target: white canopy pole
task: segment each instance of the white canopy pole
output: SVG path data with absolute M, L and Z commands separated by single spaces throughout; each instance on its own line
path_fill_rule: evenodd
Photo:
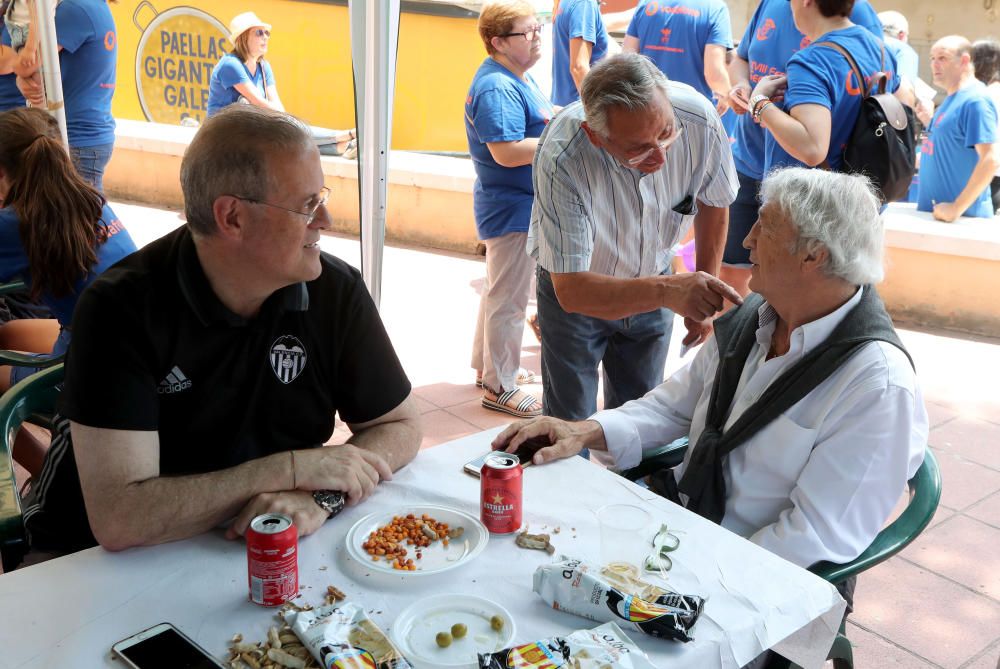
M 391 139 L 392 116 L 399 23 L 399 0 L 349 0 L 358 143 L 358 163 L 360 230 L 362 253 L 362 275 L 376 305 L 380 306 L 383 249 L 385 234 L 388 162 Z
M 60 67 L 57 36 L 56 31 L 54 13 L 57 0 L 36 0 L 38 9 L 30 30 L 39 29 L 39 35 L 41 58 L 41 70 L 48 112 L 55 117 L 59 125 L 64 146 L 69 147 L 66 123 L 66 118 Z

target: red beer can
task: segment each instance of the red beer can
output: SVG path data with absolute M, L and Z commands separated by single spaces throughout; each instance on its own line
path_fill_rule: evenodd
M 497 452 L 488 456 L 482 469 L 481 478 L 481 520 L 490 532 L 496 534 L 509 534 L 519 530 L 522 523 L 522 469 L 517 455 L 501 452 Z
M 248 578 L 251 602 L 267 606 L 278 606 L 298 595 L 297 550 L 297 531 L 290 516 L 276 513 L 261 514 L 252 520 L 246 534 L 248 566 Z

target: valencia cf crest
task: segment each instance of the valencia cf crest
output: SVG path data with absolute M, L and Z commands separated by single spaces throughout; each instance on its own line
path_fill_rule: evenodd
M 295 380 L 304 369 L 307 361 L 307 356 L 303 345 L 295 336 L 285 335 L 280 337 L 273 343 L 269 353 L 271 367 L 278 378 L 283 384 L 288 384 Z

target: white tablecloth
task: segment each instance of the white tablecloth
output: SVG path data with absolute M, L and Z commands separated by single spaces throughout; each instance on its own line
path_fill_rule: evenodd
M 598 561 L 600 540 L 595 510 L 611 501 L 643 504 L 682 537 L 668 582 L 675 591 L 707 597 L 703 615 L 693 629 L 695 640 L 685 645 L 626 632 L 660 667 L 738 668 L 769 647 L 807 668 L 821 666 L 838 627 L 845 605 L 834 588 L 817 577 L 579 457 L 524 471 L 524 519 L 534 531 L 561 527 L 553 539 L 558 554 Z M 228 641 L 237 631 L 249 640 L 264 640 L 275 611 L 247 601 L 245 543 L 225 540 L 220 530 L 182 542 L 112 553 L 96 548 L 0 576 L 0 668 L 121 667 L 108 653 L 112 643 L 162 621 L 170 621 L 210 651 L 224 657 Z M 451 591 L 479 595 L 503 604 L 516 618 L 519 643 L 597 625 L 588 620 L 550 609 L 531 591 L 534 568 L 552 559 L 545 552 L 517 549 L 511 536 L 492 536 L 485 551 L 472 562 L 442 574 L 413 578 L 375 573 L 348 557 L 343 541 L 348 530 L 359 518 L 374 511 L 399 512 L 409 505 L 438 504 L 461 508 L 478 517 L 479 481 L 462 472 L 462 464 L 484 451 L 496 431 L 488 431 L 425 451 L 362 505 L 350 508 L 300 543 L 299 572 L 305 602 L 320 603 L 328 585 L 335 585 L 370 611 L 375 622 L 388 631 L 397 612 L 422 597 Z M 635 543 L 636 562 L 647 552 L 645 536 Z

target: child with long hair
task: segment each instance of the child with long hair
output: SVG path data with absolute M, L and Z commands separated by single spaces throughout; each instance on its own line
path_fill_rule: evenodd
M 105 269 L 136 250 L 135 244 L 101 194 L 79 176 L 60 140 L 59 129 L 54 119 L 39 109 L 23 108 L 0 113 L 0 199 L 4 203 L 0 213 L 0 283 L 19 277 L 25 281 L 31 298 L 45 304 L 58 322 L 61 331 L 50 353 L 61 354 L 68 348 L 72 315 L 79 295 Z M 0 366 L 0 391 L 33 372 L 35 368 L 15 367 L 8 371 Z M 9 325 L 0 326 L 0 341 L 4 331 Z

